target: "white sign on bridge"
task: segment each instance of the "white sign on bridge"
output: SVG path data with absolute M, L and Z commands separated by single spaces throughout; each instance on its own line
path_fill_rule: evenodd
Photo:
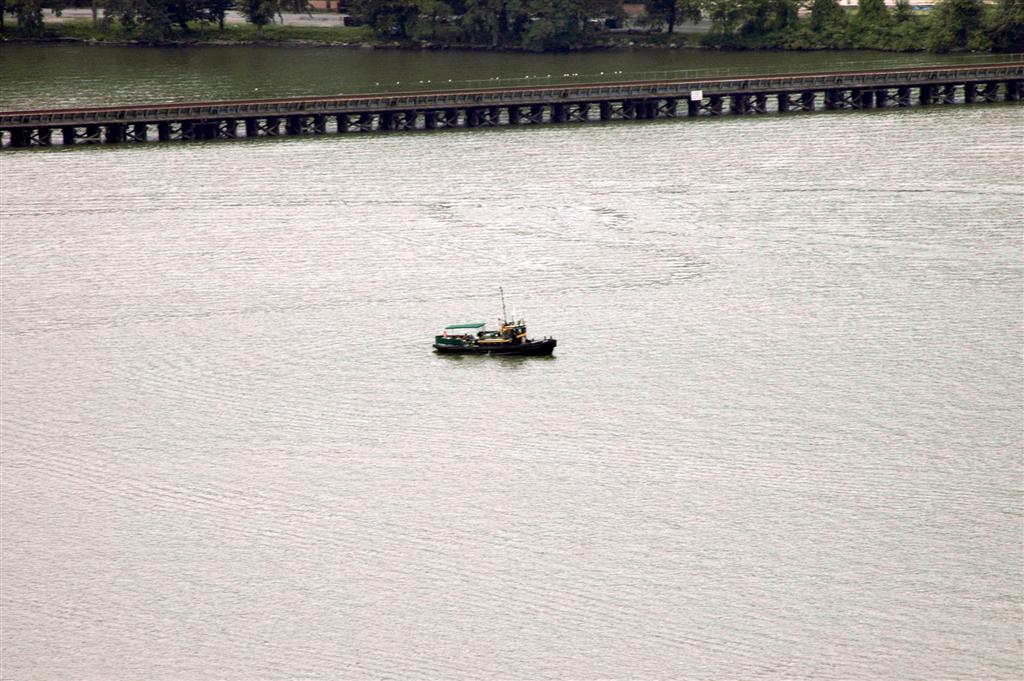
M 703 100 L 703 94 L 702 90 L 695 90 L 690 92 L 690 100 L 693 101 L 698 102 Z

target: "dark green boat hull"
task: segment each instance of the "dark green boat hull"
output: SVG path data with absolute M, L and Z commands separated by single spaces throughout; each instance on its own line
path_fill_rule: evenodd
M 541 339 L 528 341 L 516 344 L 501 344 L 480 345 L 474 344 L 452 345 L 434 343 L 433 347 L 440 354 L 498 355 L 539 356 L 551 355 L 557 344 L 556 339 Z

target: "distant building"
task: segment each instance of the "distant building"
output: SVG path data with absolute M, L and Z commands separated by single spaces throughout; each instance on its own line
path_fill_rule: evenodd
M 910 8 L 916 11 L 929 11 L 933 9 L 937 0 L 909 0 Z M 858 7 L 858 0 L 838 0 L 841 7 L 850 9 L 854 9 Z M 897 0 L 885 0 L 885 5 L 890 9 L 895 8 L 897 4 Z
M 350 8 L 350 0 L 307 0 L 310 9 L 317 11 L 327 11 L 343 13 L 347 13 Z
M 635 28 L 641 25 L 648 15 L 645 3 L 624 2 L 621 6 L 624 17 L 623 24 L 623 28 Z

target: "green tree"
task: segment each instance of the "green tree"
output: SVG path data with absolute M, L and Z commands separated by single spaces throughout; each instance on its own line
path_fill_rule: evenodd
M 135 33 L 142 41 L 159 42 L 168 38 L 172 32 L 173 24 L 177 23 L 184 29 L 188 28 L 187 23 L 194 15 L 190 6 L 182 4 L 177 0 L 106 0 L 106 9 L 104 21 L 108 24 L 115 20 L 119 22 L 123 29 L 130 33 Z
M 410 31 L 415 24 L 420 11 L 418 5 L 411 0 L 354 0 L 352 4 L 352 15 L 357 19 L 368 25 L 377 36 L 405 39 L 410 38 Z
M 257 35 L 262 35 L 263 28 L 268 24 L 272 22 L 274 15 L 278 12 L 278 8 L 276 0 L 241 0 L 238 6 L 240 11 L 246 16 L 247 20 L 257 28 Z
M 931 23 L 928 40 L 928 46 L 931 51 L 944 52 L 954 48 L 979 47 L 979 40 L 988 41 L 982 30 L 983 7 L 982 0 L 940 0 L 931 14 Z
M 453 15 L 453 11 L 450 5 L 442 0 L 417 0 L 420 20 L 418 26 L 420 33 L 424 33 L 431 40 L 436 40 L 438 36 L 438 28 L 441 21 L 449 19 Z
M 569 0 L 536 0 L 531 6 L 533 19 L 523 35 L 522 46 L 533 51 L 557 51 L 569 49 L 580 42 L 583 36 L 578 12 L 580 5 Z
M 711 37 L 718 36 L 724 37 L 733 35 L 741 21 L 742 13 L 739 0 L 703 0 L 704 10 L 712 24 Z
M 666 33 L 673 33 L 677 23 L 685 21 L 698 22 L 702 15 L 702 0 L 649 0 L 646 5 L 648 16 L 655 21 L 666 26 Z
M 896 0 L 892 13 L 893 19 L 898 23 L 903 23 L 912 19 L 914 11 L 912 6 L 909 0 Z
M 15 15 L 16 23 L 19 32 L 25 35 L 40 35 L 43 31 L 43 8 L 41 0 L 8 0 L 6 9 Z
M 990 16 L 987 28 L 988 35 L 991 42 L 993 50 L 1003 52 L 1017 52 L 1024 51 L 1024 0 L 1001 0 Z
M 882 0 L 859 0 L 857 12 L 851 20 L 851 46 L 858 49 L 886 49 L 892 42 L 892 31 L 895 21 Z
M 858 8 L 856 16 L 859 23 L 866 25 L 883 25 L 888 23 L 890 16 L 883 0 L 859 0 L 858 4 Z
M 183 32 L 189 31 L 189 22 L 197 19 L 204 18 L 204 14 L 199 0 L 163 0 L 164 10 L 172 23 L 176 23 Z
M 829 27 L 843 22 L 845 18 L 845 14 L 837 0 L 813 0 L 810 7 L 810 24 L 812 29 L 817 32 L 823 32 Z
M 225 20 L 226 12 L 234 6 L 233 0 L 202 0 L 201 8 L 205 18 L 216 22 L 221 33 L 225 30 Z

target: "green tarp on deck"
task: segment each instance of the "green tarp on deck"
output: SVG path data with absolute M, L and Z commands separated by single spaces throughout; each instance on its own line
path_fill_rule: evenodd
M 445 327 L 445 330 L 460 329 L 478 329 L 484 327 L 486 324 L 486 322 L 469 322 L 467 323 L 453 324 Z

